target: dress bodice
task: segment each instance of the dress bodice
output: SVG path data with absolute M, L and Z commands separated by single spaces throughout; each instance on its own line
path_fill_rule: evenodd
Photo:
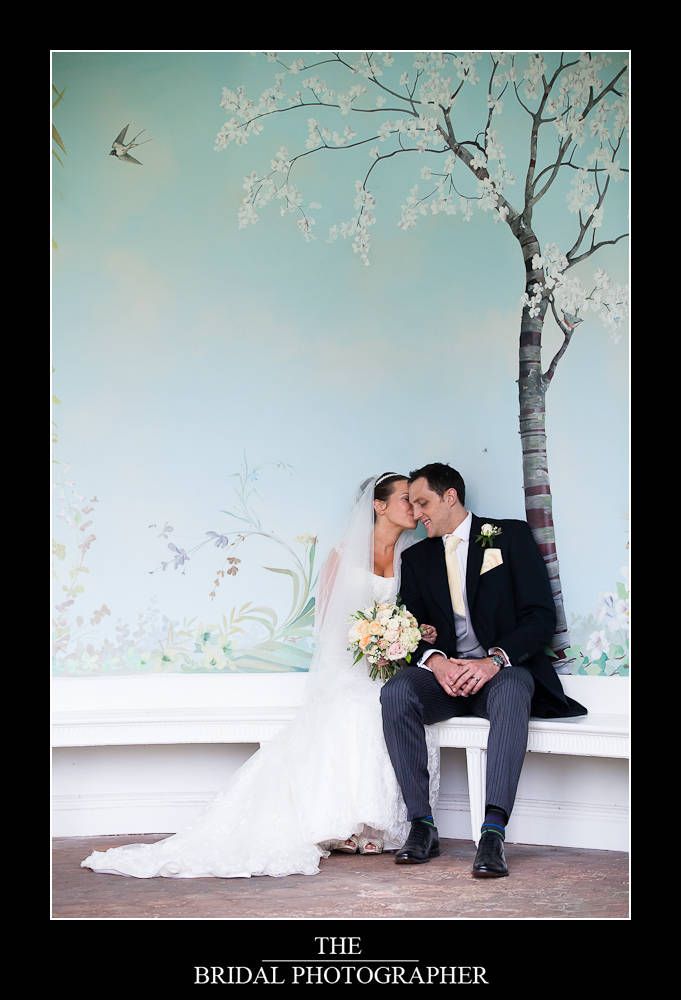
M 374 599 L 378 602 L 394 602 L 397 594 L 396 578 L 392 577 L 388 578 L 372 574 L 372 591 Z

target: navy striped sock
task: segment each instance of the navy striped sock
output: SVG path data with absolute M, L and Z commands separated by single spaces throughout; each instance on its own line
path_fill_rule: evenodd
M 488 807 L 485 813 L 485 817 L 481 829 L 481 833 L 489 832 L 497 834 L 505 841 L 505 827 L 507 820 L 505 812 L 499 809 Z
M 426 823 L 434 827 L 435 826 L 433 816 L 428 814 L 427 816 L 419 817 L 418 821 Z

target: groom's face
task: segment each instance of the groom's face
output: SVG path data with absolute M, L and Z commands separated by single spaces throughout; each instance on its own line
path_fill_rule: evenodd
M 451 531 L 452 507 L 447 498 L 447 494 L 442 497 L 435 491 L 431 489 L 426 478 L 422 476 L 409 485 L 409 497 L 415 518 L 423 523 L 429 537 L 439 537 Z

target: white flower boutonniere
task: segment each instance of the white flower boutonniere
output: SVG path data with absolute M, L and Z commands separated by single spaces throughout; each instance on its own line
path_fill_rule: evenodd
M 481 534 L 474 540 L 477 542 L 481 542 L 483 547 L 494 545 L 494 538 L 501 534 L 503 530 L 499 527 L 488 523 L 486 523 L 481 526 Z

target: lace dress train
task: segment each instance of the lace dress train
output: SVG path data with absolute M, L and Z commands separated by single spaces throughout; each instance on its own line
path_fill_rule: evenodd
M 362 833 L 383 839 L 385 851 L 401 847 L 410 829 L 405 806 L 384 741 L 379 695 L 381 684 L 370 679 L 363 661 L 348 669 L 348 652 L 338 653 L 338 671 L 310 676 L 306 700 L 291 723 L 253 754 L 238 770 L 227 787 L 184 830 L 153 844 L 131 844 L 91 853 L 80 865 L 101 872 L 145 878 L 160 876 L 177 878 L 275 876 L 319 873 L 319 860 L 329 856 L 329 843 Z M 436 802 L 439 788 L 439 744 L 434 730 L 426 726 L 431 802 Z

